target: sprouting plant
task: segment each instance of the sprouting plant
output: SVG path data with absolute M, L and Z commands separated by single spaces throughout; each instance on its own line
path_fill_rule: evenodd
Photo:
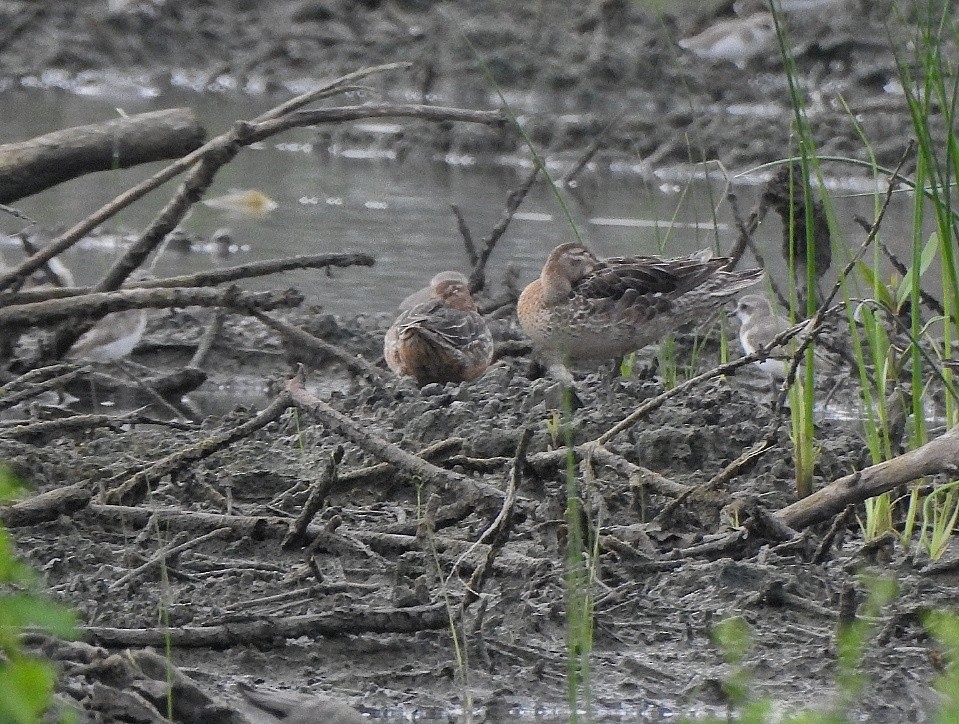
M 920 538 L 920 547 L 926 550 L 931 559 L 938 560 L 944 554 L 959 521 L 959 480 L 939 486 L 927 495 L 922 506 L 922 524 Z

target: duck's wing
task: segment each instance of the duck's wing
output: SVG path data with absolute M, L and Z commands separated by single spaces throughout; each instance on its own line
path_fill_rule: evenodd
M 449 307 L 440 300 L 433 300 L 417 305 L 403 314 L 397 323 L 404 328 L 415 328 L 435 342 L 456 349 L 463 349 L 481 339 L 491 339 L 485 320 L 476 312 L 460 310 Z
M 624 258 L 610 258 L 603 261 L 598 268 L 581 280 L 574 288 L 577 293 L 588 299 L 619 300 L 625 296 L 659 295 L 668 298 L 677 297 L 698 286 L 714 274 L 727 263 L 728 259 L 722 257 L 704 258 L 700 253 L 687 257 L 669 259 L 647 256 Z

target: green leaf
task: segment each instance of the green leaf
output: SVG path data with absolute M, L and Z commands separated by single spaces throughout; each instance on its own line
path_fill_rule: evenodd
M 939 242 L 940 238 L 938 232 L 933 232 L 927 241 L 921 253 L 920 260 L 919 278 L 923 275 L 936 259 L 939 248 Z M 911 297 L 916 275 L 912 274 L 912 269 L 910 268 L 900 284 L 896 296 L 897 303 L 894 309 L 900 309 L 905 301 Z
M 21 629 L 28 626 L 41 628 L 54 635 L 64 638 L 70 638 L 75 636 L 76 617 L 73 611 L 66 607 L 43 599 L 31 594 L 24 593 L 0 597 L 0 631 L 7 631 Z
M 49 704 L 55 681 L 52 667 L 42 662 L 29 657 L 20 656 L 7 660 L 0 668 L 0 721 L 18 724 L 32 724 L 39 721 L 41 716 Z

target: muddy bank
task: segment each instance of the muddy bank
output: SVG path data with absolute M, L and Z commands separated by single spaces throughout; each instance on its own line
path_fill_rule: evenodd
M 240 721 L 238 684 L 334 697 L 371 713 L 446 715 L 467 701 L 494 722 L 539 704 L 560 707 L 565 699 L 564 462 L 547 402 L 550 380 L 529 377 L 530 358 L 505 356 L 475 383 L 424 386 L 388 377 L 373 386 L 314 356 L 308 387 L 367 434 L 413 453 L 445 441 L 428 459 L 455 479 L 453 487 L 431 484 L 368 453 L 340 429 L 294 409 L 210 457 L 178 467 L 126 505 L 100 502 L 102 492 L 166 457 L 242 425 L 257 413 L 246 406 L 174 429 L 160 424 L 117 425 L 29 440 L 3 436 L 0 451 L 43 493 L 77 484 L 88 486 L 94 498 L 45 522 L 13 528 L 18 549 L 41 574 L 54 597 L 79 608 L 88 641 L 104 648 L 46 647 L 63 668 L 63 697 L 108 720 L 122 710 L 114 692 L 137 690 L 161 710 L 165 689 L 140 668 L 104 659 L 112 651 L 173 641 L 172 660 L 210 698 L 203 721 Z M 788 437 L 724 488 L 694 494 L 678 507 L 670 503 L 689 487 L 705 482 L 761 437 L 772 415 L 767 395 L 745 374 L 715 380 L 670 401 L 607 444 L 608 457 L 580 465 L 590 520 L 600 522 L 593 689 L 597 707 L 625 720 L 724 707 L 720 682 L 731 673 L 709 632 L 722 619 L 739 615 L 749 624 L 754 642 L 746 660 L 757 689 L 784 707 L 824 704 L 834 692 L 836 627 L 842 591 L 866 592 L 859 573 L 894 576 L 901 595 L 881 617 L 864 663 L 868 685 L 853 709 L 873 721 L 920 721 L 933 705 L 935 645 L 924 632 L 916 612 L 953 605 L 955 574 L 922 575 L 921 566 L 892 542 L 866 546 L 851 520 L 832 544 L 823 544 L 828 525 L 780 542 L 753 535 L 708 549 L 732 530 L 731 502 L 780 509 L 794 498 Z M 301 355 L 253 320 L 232 319 L 216 342 L 202 390 L 245 383 L 262 393 L 260 409 L 277 396 Z M 610 383 L 605 373 L 580 372 L 582 407 L 573 417 L 574 443 L 594 439 L 664 388 L 660 378 L 646 374 Z M 482 491 L 505 489 L 512 475 L 519 482 L 509 532 L 463 621 L 467 665 L 457 667 L 446 603 L 457 610 L 466 585 L 489 551 L 489 543 L 474 544 L 502 507 L 502 498 Z M 203 316 L 184 312 L 154 320 L 136 360 L 150 364 L 180 365 L 202 330 Z M 302 311 L 288 319 L 373 362 L 389 319 L 348 320 Z M 854 427 L 823 420 L 818 429 L 817 487 L 861 466 L 863 441 Z M 286 549 L 280 544 L 314 486 L 327 483 L 326 502 L 300 542 Z M 500 345 L 520 337 L 513 321 L 499 321 L 493 331 Z M 155 566 L 144 566 L 164 545 L 188 546 Z M 522 430 L 531 430 L 525 463 L 513 471 Z M 188 722 L 200 706 L 187 696 L 175 720 Z M 699 358 L 704 369 L 717 361 L 715 340 Z
M 477 108 L 499 107 L 500 101 L 476 58 L 479 54 L 535 144 L 545 154 L 574 159 L 602 134 L 594 168 L 631 173 L 716 159 L 735 171 L 780 158 L 789 145 L 793 120 L 788 88 L 775 46 L 759 53 L 742 69 L 727 61 L 708 61 L 680 49 L 677 41 L 733 15 L 728 2 L 676 7 L 658 15 L 642 3 L 617 0 L 570 5 L 552 0 L 534 3 L 475 2 L 467 8 L 401 0 L 359 3 L 322 0 L 270 3 L 135 0 L 115 3 L 85 0 L 72 4 L 7 2 L 0 9 L 6 31 L 0 51 L 7 87 L 62 87 L 74 92 L 131 98 L 175 87 L 206 93 L 290 94 L 305 82 L 328 80 L 369 64 L 412 61 L 411 72 L 374 80 L 368 97 Z M 904 98 L 895 92 L 896 65 L 891 43 L 901 50 L 913 33 L 887 2 L 838 1 L 788 14 L 789 31 L 814 137 L 822 154 L 868 158 L 843 102 L 847 103 L 881 164 L 895 165 L 912 133 Z M 529 156 L 515 135 L 457 126 L 441 132 L 413 123 L 393 142 L 400 153 L 439 152 L 454 160 L 482 153 L 481 163 L 501 154 Z M 327 139 L 332 143 L 383 142 L 345 127 Z
M 87 645 L 32 644 L 62 667 L 60 695 L 92 720 L 158 721 L 168 702 L 165 670 L 141 652 L 152 645 L 193 680 L 176 691 L 174 721 L 274 721 L 245 709 L 238 685 L 333 697 L 372 714 L 449 716 L 469 705 L 494 722 L 539 705 L 562 712 L 566 691 L 564 548 L 565 452 L 550 404 L 552 382 L 538 376 L 508 308 L 494 324 L 496 342 L 509 350 L 474 384 L 417 386 L 388 376 L 379 361 L 388 317 L 346 319 L 304 308 L 283 317 L 382 370 L 372 383 L 327 355 L 304 352 L 255 320 L 230 317 L 201 368 L 205 379 L 185 405 L 188 421 L 172 424 L 153 408 L 135 418 L 86 419 L 67 429 L 9 427 L 0 438 L 0 453 L 44 496 L 71 491 L 47 516 L 15 522 L 12 537 L 54 597 L 79 609 Z M 744 373 L 714 379 L 665 403 L 609 441 L 601 458 L 577 460 L 589 525 L 599 525 L 593 689 L 597 708 L 625 720 L 725 709 L 722 681 L 733 672 L 710 637 L 715 622 L 738 615 L 751 627 L 753 645 L 745 660 L 759 694 L 769 694 L 780 707 L 827 706 L 835 696 L 836 625 L 852 594 L 866 595 L 860 573 L 894 576 L 901 594 L 880 616 L 864 662 L 867 684 L 850 717 L 921 722 L 936 705 L 932 688 L 940 653 L 921 625 L 921 612 L 954 605 L 957 581 L 952 570 L 931 571 L 890 538 L 865 545 L 854 516 L 786 535 L 741 527 L 752 511 L 776 511 L 794 500 L 790 442 L 783 428 L 772 449 L 725 485 L 699 489 L 765 434 L 773 413 L 765 387 Z M 137 85 L 103 84 L 118 93 L 186 85 L 201 91 L 287 94 L 300 78 L 327 79 L 375 62 L 413 60 L 412 74 L 372 80 L 384 97 L 484 108 L 496 104 L 468 48 L 441 9 L 415 2 L 190 3 L 156 1 L 123 5 L 8 3 L 0 59 L 13 81 L 68 88 L 109 80 L 117 69 L 144 73 Z M 708 18 L 691 15 L 659 22 L 638 4 L 611 2 L 572 7 L 544 1 L 537 4 L 478 4 L 461 22 L 540 146 L 574 158 L 618 115 L 598 156 L 600 168 L 688 163 L 687 136 L 734 169 L 777 158 L 787 146 L 791 113 L 775 59 L 758 57 L 746 71 L 683 55 L 668 38 L 698 31 Z M 808 44 L 796 62 L 809 85 L 823 90 L 810 114 L 824 152 L 860 154 L 835 92 L 858 104 L 881 161 L 894 164 L 909 133 L 901 100 L 881 90 L 892 74 L 892 55 L 882 45 L 886 5 L 853 3 L 795 33 Z M 578 371 L 583 405 L 572 418 L 574 444 L 594 440 L 665 387 L 648 349 L 630 379 L 610 381 L 605 371 Z M 211 322 L 208 311 L 156 313 L 134 360 L 167 372 L 185 366 Z M 432 134 L 412 123 L 401 140 L 411 151 L 527 155 L 513 134 L 456 127 Z M 864 443 L 856 425 L 820 420 L 817 487 L 864 466 Z M 299 361 L 309 366 L 308 389 L 353 427 L 322 411 L 291 407 L 283 389 Z M 23 424 L 55 423 L 68 413 L 55 397 L 14 408 L 6 416 Z M 497 517 L 511 479 L 518 487 L 502 543 L 477 542 Z M 317 516 L 284 547 L 291 526 L 318 485 L 326 489 Z M 695 343 L 700 370 L 718 363 L 716 331 L 707 344 Z M 347 295 L 354 269 L 324 280 L 324 292 Z M 465 664 L 458 664 L 450 616 L 460 621 Z M 410 467 L 395 450 L 422 454 L 433 467 Z M 689 359 L 695 342 L 688 332 L 677 341 L 681 359 Z M 327 140 L 362 138 L 362 131 L 344 129 Z M 147 404 L 131 389 L 126 406 Z

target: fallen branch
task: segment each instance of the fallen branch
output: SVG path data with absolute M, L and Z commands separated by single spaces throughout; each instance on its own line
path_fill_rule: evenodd
M 112 312 L 143 308 L 158 308 L 195 306 L 212 307 L 221 306 L 247 312 L 295 307 L 302 303 L 303 295 L 297 290 L 258 292 L 243 292 L 234 286 L 223 289 L 209 288 L 186 288 L 126 289 L 116 291 L 91 293 L 86 295 L 0 308 L 0 327 L 23 329 L 64 320 L 74 317 L 98 318 Z
M 103 496 L 104 502 L 118 504 L 131 504 L 141 501 L 146 495 L 150 486 L 168 475 L 189 465 L 204 459 L 226 448 L 279 418 L 292 405 L 289 393 L 282 392 L 268 406 L 247 421 L 224 432 L 219 433 L 183 449 L 179 450 L 152 464 L 131 477 L 127 471 L 102 481 L 101 485 L 106 491 Z
M 304 372 L 301 364 L 298 374 L 286 382 L 286 388 L 295 404 L 301 409 L 317 418 L 332 432 L 340 434 L 353 442 L 370 454 L 393 465 L 423 485 L 434 485 L 460 494 L 474 497 L 503 499 L 503 492 L 494 486 L 436 466 L 374 435 L 306 390 L 304 386 Z
M 790 527 L 798 530 L 824 521 L 842 512 L 848 504 L 856 504 L 922 477 L 942 473 L 953 477 L 959 474 L 959 427 L 955 427 L 925 445 L 885 462 L 874 465 L 841 478 L 810 495 L 778 511 L 775 516 Z
M 264 324 L 282 335 L 288 342 L 333 358 L 338 360 L 351 372 L 366 379 L 377 387 L 382 386 L 384 374 L 380 369 L 369 363 L 359 355 L 352 355 L 341 348 L 317 337 L 296 326 L 262 313 L 253 311 L 252 315 Z
M 149 560 L 123 576 L 108 587 L 108 591 L 117 591 L 138 577 L 144 574 L 153 568 L 166 564 L 168 560 L 183 552 L 209 540 L 230 535 L 233 531 L 227 527 L 221 527 L 197 538 L 189 539 L 189 533 L 180 533 L 169 543 L 158 550 Z
M 410 633 L 446 628 L 449 624 L 445 602 L 431 605 L 402 608 L 342 610 L 328 613 L 293 616 L 281 619 L 269 618 L 220 625 L 171 628 L 162 627 L 130 629 L 88 626 L 80 630 L 84 640 L 106 647 L 162 647 L 226 649 L 235 646 L 283 646 L 287 638 L 354 635 L 366 633 Z
M 92 172 L 128 168 L 135 165 L 181 157 L 199 147 L 207 134 L 191 109 L 180 108 L 136 114 L 99 123 L 63 129 L 24 141 L 0 146 L 0 202 L 7 203 L 33 194 L 73 178 Z
M 229 282 L 281 273 L 292 270 L 338 267 L 343 268 L 354 266 L 371 266 L 376 262 L 372 256 L 365 254 L 322 254 L 318 255 L 302 255 L 278 259 L 260 261 L 232 267 L 204 271 L 193 274 L 147 280 L 128 284 L 124 289 L 137 289 L 179 287 L 185 288 L 214 286 Z M 0 294 L 0 307 L 85 295 L 95 291 L 93 287 L 45 287 Z

